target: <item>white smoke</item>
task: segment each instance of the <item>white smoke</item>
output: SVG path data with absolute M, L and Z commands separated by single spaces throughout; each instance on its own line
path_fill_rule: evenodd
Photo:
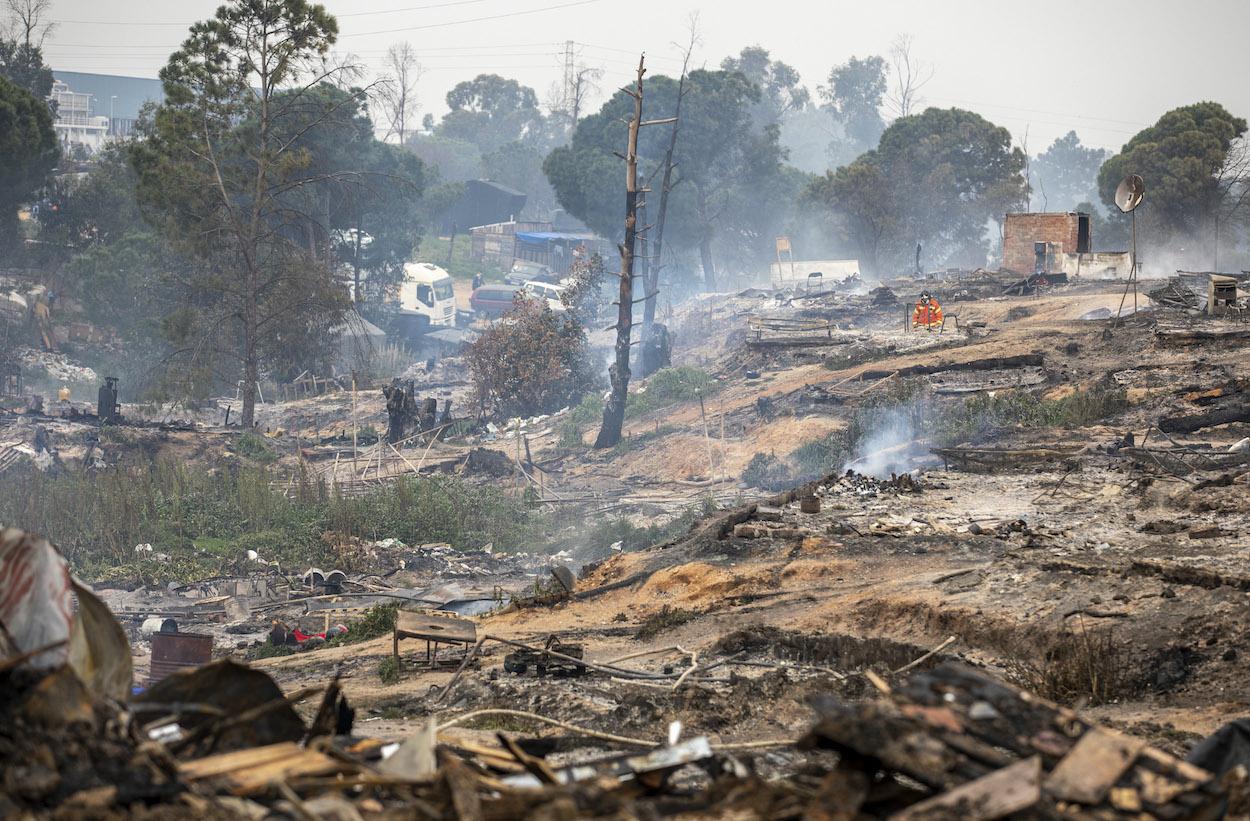
M 843 472 L 850 470 L 879 479 L 887 479 L 891 476 L 909 472 L 916 468 L 928 450 L 920 443 L 913 419 L 916 409 L 912 403 L 881 409 L 867 434 L 860 439 L 854 457 L 841 467 Z

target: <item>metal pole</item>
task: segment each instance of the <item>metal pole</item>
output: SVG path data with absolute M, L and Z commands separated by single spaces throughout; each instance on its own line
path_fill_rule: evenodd
M 1133 253 L 1132 276 L 1134 299 L 1134 314 L 1138 311 L 1137 295 L 1137 284 L 1138 266 L 1136 242 L 1136 209 L 1131 214 L 1132 238 Z

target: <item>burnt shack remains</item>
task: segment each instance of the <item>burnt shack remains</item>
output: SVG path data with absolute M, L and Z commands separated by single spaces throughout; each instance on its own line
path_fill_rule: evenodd
M 1039 274 L 1063 270 L 1063 255 L 1089 253 L 1092 249 L 1092 235 L 1090 214 L 1077 212 L 1057 213 L 1009 213 L 1005 215 L 1003 246 L 1003 269 L 1020 274 Z

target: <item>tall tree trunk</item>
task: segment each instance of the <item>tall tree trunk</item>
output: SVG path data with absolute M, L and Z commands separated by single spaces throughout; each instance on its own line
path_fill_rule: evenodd
M 363 297 L 361 292 L 360 257 L 362 248 L 361 237 L 361 222 L 359 218 L 356 221 L 356 228 L 354 240 L 353 267 L 353 286 L 354 288 L 353 299 L 354 304 L 359 304 L 363 302 Z
M 659 284 L 659 276 L 662 265 L 662 252 L 669 193 L 672 187 L 673 162 L 680 121 L 680 113 L 686 76 L 686 63 L 683 63 L 683 70 L 679 82 L 669 146 L 666 150 L 664 172 L 662 179 L 659 205 L 656 223 L 656 238 L 653 252 L 655 264 L 649 265 L 645 281 L 646 297 L 644 308 L 644 339 L 654 321 Z M 688 62 L 689 54 L 688 50 L 686 59 Z
M 621 263 L 615 360 L 609 369 L 611 391 L 604 409 L 602 423 L 594 444 L 595 449 L 614 447 L 621 438 L 630 375 L 630 363 L 632 324 L 634 246 L 637 233 L 637 150 L 638 134 L 642 119 L 644 58 L 640 57 L 635 91 L 630 92 L 634 99 L 634 116 L 629 124 L 628 145 L 626 159 L 626 212 L 624 241 L 620 249 Z
M 243 345 L 243 384 L 241 388 L 242 407 L 240 417 L 240 424 L 246 431 L 254 426 L 257 385 L 259 378 L 259 359 L 257 347 L 257 324 L 256 309 L 254 305 L 248 305 L 244 312 Z
M 647 227 L 647 199 L 644 195 L 637 205 L 637 219 L 641 225 L 641 230 L 637 231 L 640 254 L 639 259 L 640 277 L 643 283 L 644 292 L 650 302 L 650 291 L 648 284 L 651 280 L 654 267 L 651 263 Z M 644 309 L 643 338 L 645 339 L 649 325 L 649 321 L 646 317 Z
M 711 232 L 709 230 L 704 232 L 699 244 L 700 257 L 705 283 L 705 291 L 710 292 L 716 291 L 717 283 L 711 250 Z

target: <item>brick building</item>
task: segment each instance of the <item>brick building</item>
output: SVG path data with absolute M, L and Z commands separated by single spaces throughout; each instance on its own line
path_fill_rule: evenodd
M 1002 268 L 1017 274 L 1029 274 L 1041 271 L 1060 271 L 1063 266 L 1063 254 L 1087 254 L 1092 248 L 1090 215 L 1082 213 L 1067 212 L 1063 213 L 1010 213 L 1006 215 L 1004 227 Z

